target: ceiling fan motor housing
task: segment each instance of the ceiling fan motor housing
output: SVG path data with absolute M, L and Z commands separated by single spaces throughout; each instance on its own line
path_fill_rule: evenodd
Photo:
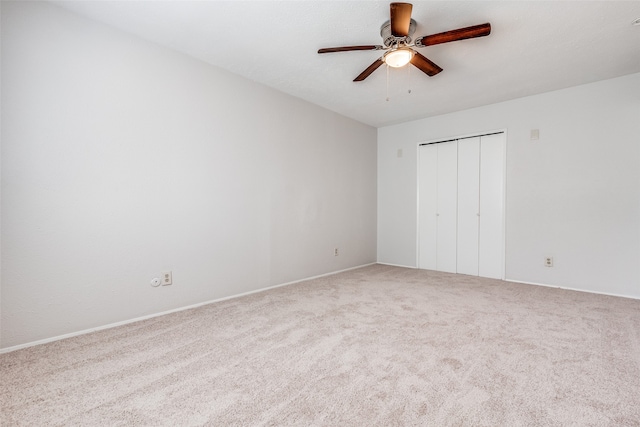
M 411 18 L 408 34 L 408 36 L 404 37 L 397 37 L 392 34 L 391 29 L 391 21 L 389 20 L 382 24 L 380 31 L 384 46 L 389 47 L 400 44 L 409 44 L 416 29 L 416 21 Z

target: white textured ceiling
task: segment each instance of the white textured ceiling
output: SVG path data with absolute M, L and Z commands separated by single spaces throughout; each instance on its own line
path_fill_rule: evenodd
M 60 6 L 200 59 L 245 77 L 376 127 L 442 114 L 632 73 L 640 72 L 640 26 L 633 26 L 632 21 L 640 17 L 640 1 L 413 1 L 413 17 L 418 23 L 415 37 L 488 22 L 492 24 L 490 36 L 422 48 L 418 50 L 445 70 L 431 78 L 412 67 L 390 70 L 388 85 L 386 67 L 381 67 L 362 83 L 351 82 L 357 75 L 381 55 L 379 51 L 344 52 L 319 55 L 316 51 L 322 47 L 382 43 L 379 33 L 380 25 L 389 18 L 389 1 L 136 1 L 53 1 Z

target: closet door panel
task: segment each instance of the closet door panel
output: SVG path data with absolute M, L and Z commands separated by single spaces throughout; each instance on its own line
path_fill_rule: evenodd
M 452 141 L 438 144 L 437 193 L 437 258 L 436 269 L 440 271 L 451 272 L 456 273 L 457 246 L 457 141 Z
M 503 220 L 504 164 L 505 134 L 500 134 L 481 136 L 480 149 L 480 218 L 479 241 L 479 276 L 502 279 L 503 274 L 503 261 L 504 257 L 503 250 Z
M 422 269 L 428 269 L 435 270 L 437 267 L 437 244 L 437 180 L 438 160 L 437 147 L 434 143 L 430 145 L 424 145 L 419 147 L 418 184 L 418 230 L 419 234 L 418 247 L 418 267 Z
M 458 190 L 457 229 L 457 273 L 477 276 L 479 272 L 479 216 L 480 148 L 480 137 L 462 139 L 458 141 Z

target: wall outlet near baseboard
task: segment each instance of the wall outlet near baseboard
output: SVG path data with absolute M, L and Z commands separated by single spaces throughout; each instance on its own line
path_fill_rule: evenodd
M 167 271 L 162 273 L 162 285 L 164 286 L 168 285 L 172 285 L 172 273 L 171 271 Z
M 339 254 L 339 248 L 334 248 L 334 256 L 338 256 Z
M 553 267 L 553 257 L 545 257 L 545 259 L 544 263 L 545 267 Z

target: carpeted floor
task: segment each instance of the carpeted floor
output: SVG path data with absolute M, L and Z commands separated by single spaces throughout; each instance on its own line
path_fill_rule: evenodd
M 409 426 L 640 426 L 640 301 L 421 270 L 376 265 L 115 328 L 0 355 L 0 425 L 130 426 L 181 425 L 243 426 L 248 425 Z

